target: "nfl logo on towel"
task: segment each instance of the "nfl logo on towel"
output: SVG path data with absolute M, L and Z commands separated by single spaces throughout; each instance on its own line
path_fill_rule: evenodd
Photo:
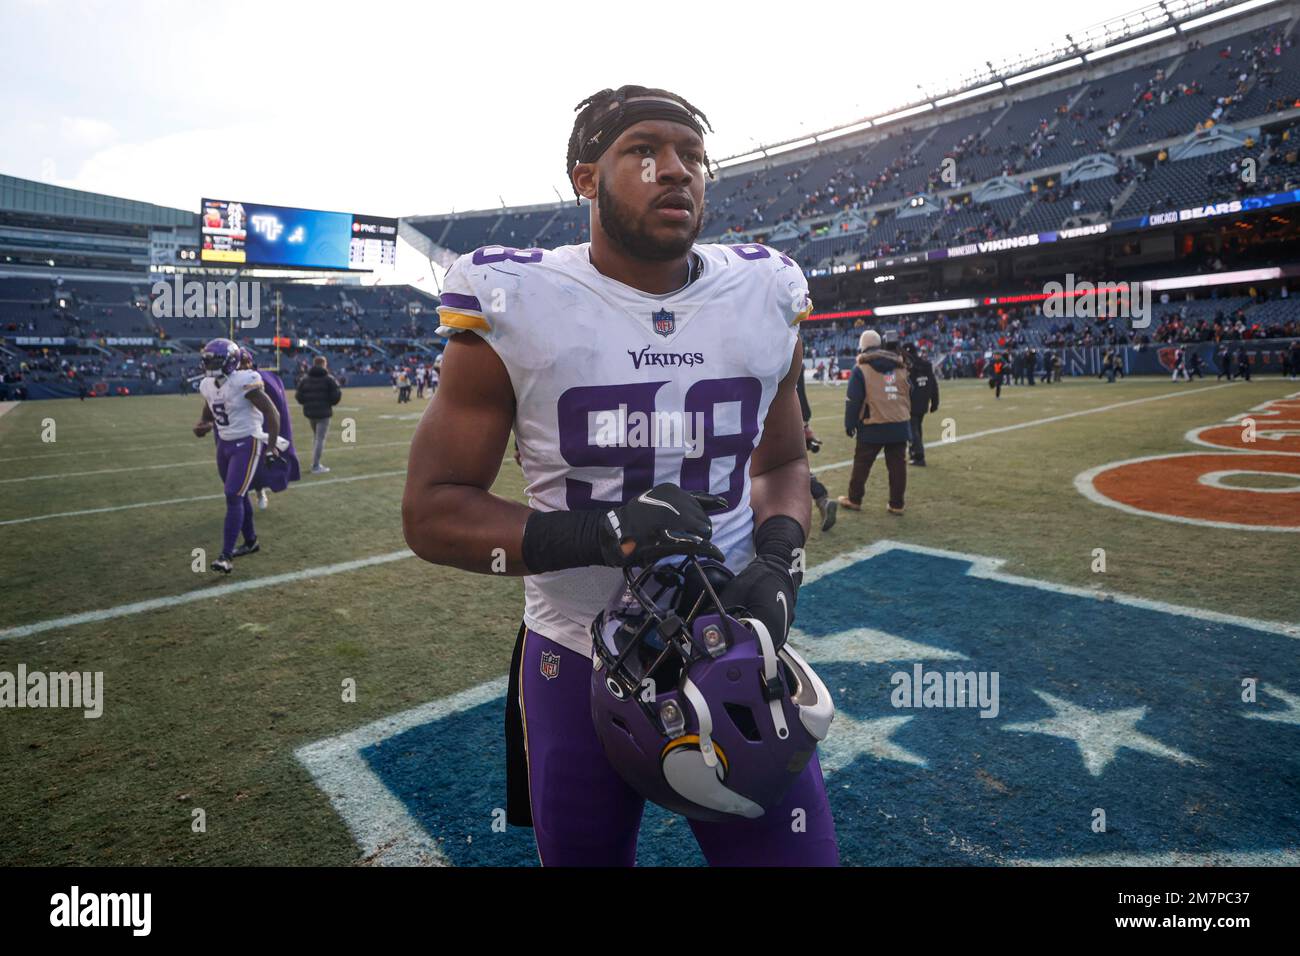
M 675 330 L 675 322 L 674 313 L 662 309 L 652 314 L 652 318 L 654 326 L 654 331 L 658 334 L 666 337 L 672 334 Z

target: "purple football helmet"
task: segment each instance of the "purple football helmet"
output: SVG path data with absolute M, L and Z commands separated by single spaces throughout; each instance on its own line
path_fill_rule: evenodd
M 240 345 L 239 350 L 240 361 L 238 367 L 243 368 L 256 370 L 258 367 L 253 352 L 246 347 Z
M 826 735 L 835 712 L 830 693 L 811 667 L 789 645 L 777 650 L 761 621 L 725 614 L 717 592 L 734 576 L 724 565 L 692 558 L 672 558 L 638 572 L 625 568 L 625 583 L 591 625 L 594 649 L 591 694 L 593 724 L 609 761 L 633 789 L 662 807 L 694 819 L 717 822 L 759 817 L 780 802 Z
M 206 343 L 201 352 L 201 358 L 204 371 L 208 377 L 228 376 L 238 368 L 240 359 L 240 348 L 234 341 L 224 338 L 218 338 Z

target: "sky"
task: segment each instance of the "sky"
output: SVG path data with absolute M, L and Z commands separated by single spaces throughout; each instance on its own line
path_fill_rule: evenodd
M 575 105 L 596 90 L 631 83 L 672 89 L 706 112 L 716 132 L 705 143 L 717 159 L 855 120 L 946 87 L 985 62 L 1026 53 L 1142 5 L 1141 0 L 1006 0 L 985 4 L 939 0 L 883 5 L 868 2 L 725 3 L 512 3 L 331 2 L 184 0 L 0 0 L 0 173 L 196 211 L 202 196 L 392 216 L 427 214 L 573 198 L 563 166 Z

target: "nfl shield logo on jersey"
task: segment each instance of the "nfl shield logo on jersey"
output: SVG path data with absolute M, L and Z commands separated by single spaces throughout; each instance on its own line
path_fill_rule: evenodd
M 666 310 L 662 309 L 652 314 L 652 318 L 655 332 L 660 335 L 666 337 L 671 335 L 675 330 L 675 322 L 674 313 Z
M 561 658 L 559 654 L 553 654 L 544 650 L 541 656 L 540 673 L 548 680 L 552 680 L 558 676 L 558 671 Z

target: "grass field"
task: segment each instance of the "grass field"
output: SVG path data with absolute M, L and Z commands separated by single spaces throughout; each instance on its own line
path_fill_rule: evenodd
M 256 515 L 263 551 L 238 562 L 231 578 L 192 571 L 192 549 L 219 550 L 223 506 L 211 441 L 192 438 L 199 398 L 167 397 L 29 403 L 0 416 L 0 671 L 103 671 L 106 702 L 99 720 L 66 710 L 4 710 L 0 720 L 0 864 L 353 864 L 361 855 L 347 827 L 294 755 L 294 748 L 504 675 L 522 607 L 521 581 L 435 568 L 405 554 L 399 507 L 408 443 L 423 403 L 398 406 L 390 389 L 347 390 L 325 455 L 331 474 L 305 477 Z M 1202 527 L 1139 517 L 1090 502 L 1073 487 L 1077 473 L 1105 462 L 1192 450 L 1183 433 L 1297 392 L 1295 382 L 1173 384 L 1162 378 L 1106 384 L 1093 380 L 1007 389 L 997 402 L 982 382 L 944 383 L 941 411 L 927 419 L 929 468 L 910 471 L 906 516 L 886 515 L 883 461 L 872 476 L 862 514 L 843 513 L 833 532 L 811 536 L 808 561 L 814 565 L 880 538 L 1003 558 L 1012 574 L 1283 623 L 1300 621 L 1296 535 Z M 813 426 L 826 443 L 812 463 L 835 495 L 846 488 L 852 446 L 840 427 L 843 390 L 812 385 Z M 524 485 L 516 465 L 505 461 L 495 491 L 519 499 Z M 355 419 L 356 444 L 340 444 L 337 422 Z M 957 442 L 938 442 L 945 418 L 952 418 Z M 1106 574 L 1092 572 L 1095 548 L 1106 549 Z M 206 833 L 191 830 L 194 808 L 206 812 Z M 301 573 L 347 562 L 359 564 L 312 577 Z M 341 700 L 346 679 L 356 681 L 356 702 Z M 52 418 L 55 441 L 41 440 Z

